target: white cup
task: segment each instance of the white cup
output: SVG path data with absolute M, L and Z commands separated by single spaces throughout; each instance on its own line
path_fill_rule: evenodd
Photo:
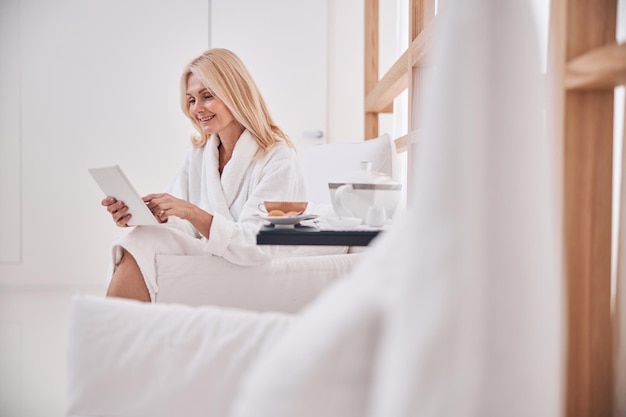
M 381 206 L 371 206 L 367 209 L 366 216 L 366 225 L 373 227 L 381 227 L 385 225 L 387 220 L 387 216 L 385 208 Z

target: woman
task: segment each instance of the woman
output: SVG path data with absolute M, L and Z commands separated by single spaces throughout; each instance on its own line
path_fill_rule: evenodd
M 166 193 L 148 195 L 143 198 L 156 218 L 167 226 L 138 226 L 114 245 L 114 270 L 106 295 L 153 302 L 158 291 L 155 258 L 156 253 L 191 255 L 212 254 L 238 265 L 251 265 L 260 264 L 275 256 L 286 256 L 297 253 L 297 247 L 256 246 L 256 234 L 260 225 L 254 215 L 260 202 L 268 200 L 301 201 L 306 199 L 302 174 L 293 145 L 289 139 L 273 121 L 258 89 L 244 65 L 236 55 L 226 49 L 211 49 L 189 63 L 181 78 L 181 102 L 183 110 L 197 129 L 198 135 L 192 138 L 192 146 L 183 165 L 170 184 Z M 102 201 L 118 226 L 127 227 L 130 216 L 124 203 L 109 197 Z

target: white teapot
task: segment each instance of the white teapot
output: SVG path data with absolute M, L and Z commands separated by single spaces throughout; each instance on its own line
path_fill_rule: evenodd
M 328 183 L 332 206 L 338 216 L 347 217 L 357 217 L 365 221 L 369 209 L 373 207 L 383 207 L 388 218 L 392 217 L 398 205 L 401 195 L 401 184 L 395 181 L 390 177 L 382 173 L 371 171 L 371 162 L 365 160 L 361 165 L 361 170 L 353 172 Z

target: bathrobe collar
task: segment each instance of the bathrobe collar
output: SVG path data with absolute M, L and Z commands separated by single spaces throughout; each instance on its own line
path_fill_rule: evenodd
M 230 208 L 235 200 L 248 174 L 248 168 L 252 164 L 259 149 L 257 142 L 247 130 L 244 130 L 235 145 L 231 158 L 225 166 L 221 176 L 219 174 L 219 154 L 218 147 L 220 142 L 217 135 L 212 135 L 205 147 L 205 162 L 204 167 L 209 171 L 205 173 L 205 178 L 208 178 L 208 185 L 207 193 L 209 196 L 211 206 L 218 212 L 223 215 L 233 217 L 230 212 Z M 213 192 L 218 189 L 222 192 Z

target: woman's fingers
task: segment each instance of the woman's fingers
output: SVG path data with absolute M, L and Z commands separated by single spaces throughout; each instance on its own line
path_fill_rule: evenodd
M 127 227 L 131 216 L 128 212 L 128 207 L 122 201 L 118 201 L 112 197 L 107 197 L 100 202 L 105 207 L 112 217 L 113 221 L 120 227 Z
M 107 206 L 107 210 L 113 215 L 114 214 L 128 209 L 126 205 L 122 201 L 118 201 L 114 203 Z
M 155 216 L 159 217 L 163 212 L 172 208 L 175 203 L 176 199 L 168 194 L 151 194 L 143 197 L 143 201 L 147 203 L 148 208 L 152 211 Z
M 132 216 L 131 214 L 127 214 L 122 216 L 118 219 L 114 222 L 120 227 L 126 227 L 128 226 L 128 222 Z
M 116 202 L 118 201 L 115 198 L 111 197 L 106 197 L 101 201 L 101 205 L 107 207 Z
M 155 215 L 159 221 L 164 222 L 168 219 L 167 210 L 156 210 L 156 214 Z
M 114 211 L 110 212 L 113 217 L 114 221 L 118 222 L 121 219 L 125 216 L 128 215 L 128 208 L 127 206 L 123 206 L 118 209 Z
M 143 197 L 143 201 L 149 204 L 153 202 L 155 202 L 155 204 L 157 204 L 165 199 L 172 198 L 174 198 L 172 196 L 166 193 L 161 193 L 157 194 L 150 194 Z
M 178 199 L 167 193 L 162 193 L 160 194 L 150 194 L 143 197 L 143 201 L 147 203 L 148 208 L 152 211 L 153 215 L 162 223 L 167 222 L 169 216 L 177 216 L 184 219 L 187 218 L 187 213 L 190 211 L 188 207 L 189 203 L 184 200 Z

